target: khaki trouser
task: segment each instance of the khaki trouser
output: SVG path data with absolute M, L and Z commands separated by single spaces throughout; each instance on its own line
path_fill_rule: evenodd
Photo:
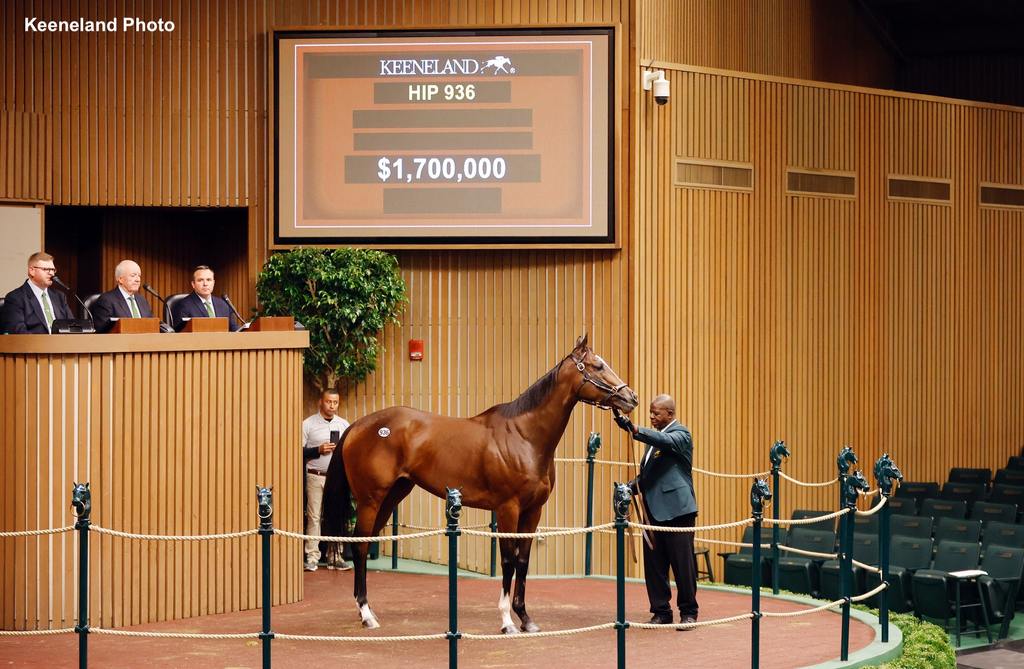
M 306 504 L 306 517 L 305 534 L 310 535 L 321 535 L 321 517 L 323 493 L 326 478 L 315 474 L 311 474 L 307 472 L 305 476 Z M 305 542 L 305 558 L 307 562 L 319 563 L 320 558 L 319 541 L 310 539 Z

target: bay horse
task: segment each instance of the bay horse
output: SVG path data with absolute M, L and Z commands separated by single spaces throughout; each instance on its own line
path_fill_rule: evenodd
M 499 532 L 532 533 L 537 529 L 543 507 L 555 484 L 554 454 L 574 407 L 579 401 L 629 414 L 638 404 L 637 396 L 589 346 L 584 333 L 569 354 L 512 402 L 499 404 L 471 418 L 449 418 L 407 407 L 386 408 L 358 419 L 345 432 L 328 468 L 324 494 L 324 535 L 345 536 L 351 501 L 356 503 L 355 537 L 377 536 L 395 508 L 417 485 L 443 500 L 447 487 L 460 489 L 464 506 L 495 511 Z M 503 634 L 517 633 L 510 610 L 515 610 L 524 632 L 540 631 L 525 609 L 525 585 L 533 539 L 499 539 L 503 580 L 499 602 Z M 380 625 L 368 604 L 366 581 L 367 543 L 353 544 L 354 595 L 363 625 L 371 629 Z M 516 579 L 515 597 L 510 598 L 513 575 Z

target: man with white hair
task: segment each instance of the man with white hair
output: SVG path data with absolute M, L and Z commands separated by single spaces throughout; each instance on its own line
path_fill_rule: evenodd
M 97 331 L 103 332 L 109 329 L 112 318 L 151 318 L 153 314 L 147 300 L 138 292 L 142 284 L 140 267 L 134 260 L 124 259 L 116 266 L 114 275 L 117 287 L 101 295 L 91 309 Z

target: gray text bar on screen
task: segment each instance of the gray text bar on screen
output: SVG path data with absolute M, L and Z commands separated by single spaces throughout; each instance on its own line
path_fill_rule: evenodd
M 360 151 L 387 150 L 440 150 L 444 149 L 465 150 L 504 149 L 533 149 L 533 132 L 434 132 L 432 133 L 354 133 L 353 148 Z

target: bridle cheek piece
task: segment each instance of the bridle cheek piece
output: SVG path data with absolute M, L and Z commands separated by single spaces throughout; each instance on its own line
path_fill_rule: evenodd
M 610 410 L 612 407 L 606 403 L 628 384 L 624 382 L 614 387 L 589 373 L 582 359 L 578 360 L 570 356 L 570 359 L 574 362 L 577 369 L 581 374 L 583 378 L 580 384 L 576 389 L 574 393 L 579 401 L 592 405 L 603 410 Z M 592 385 L 599 391 L 607 394 L 600 400 L 596 401 L 580 397 L 579 392 L 588 382 Z

